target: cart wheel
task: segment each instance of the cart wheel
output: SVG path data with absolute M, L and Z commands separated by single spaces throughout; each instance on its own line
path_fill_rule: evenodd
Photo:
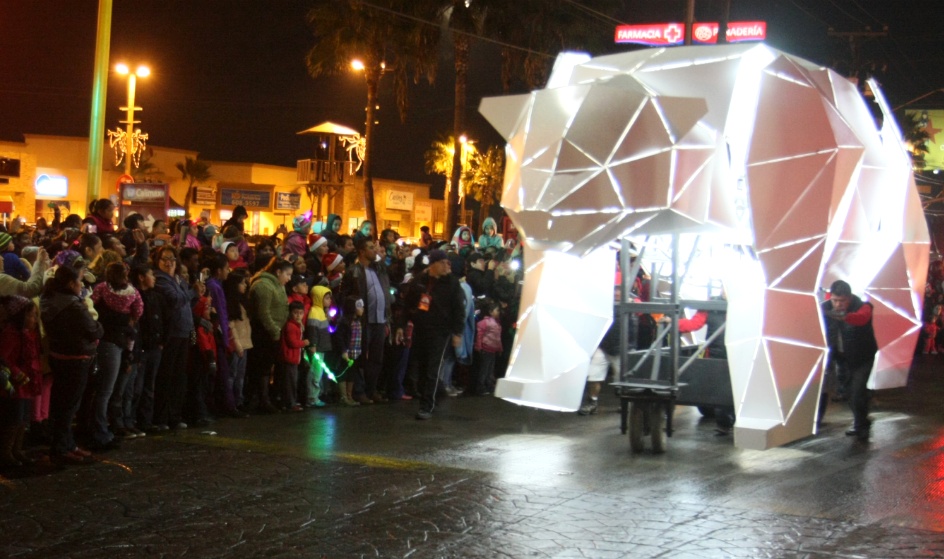
M 667 413 L 668 406 L 661 404 L 652 404 L 651 409 L 649 426 L 650 426 L 651 441 L 653 453 L 660 454 L 666 452 L 667 440 L 666 426 L 667 420 Z
M 643 452 L 644 448 L 645 415 L 648 407 L 648 403 L 638 402 L 634 402 L 630 404 L 629 429 L 629 437 L 631 450 L 635 453 Z
M 710 418 L 715 418 L 715 408 L 711 406 L 698 406 L 697 408 L 700 413 L 703 417 Z

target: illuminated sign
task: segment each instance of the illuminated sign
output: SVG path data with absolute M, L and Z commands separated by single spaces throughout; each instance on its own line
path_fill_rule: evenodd
M 276 195 L 276 204 L 275 211 L 285 211 L 298 210 L 300 209 L 301 195 L 300 193 L 290 193 L 278 192 Z
M 272 205 L 272 192 L 263 190 L 231 188 L 220 187 L 220 204 L 226 206 L 234 206 L 241 205 L 247 208 L 260 209 L 268 211 Z
M 386 193 L 386 209 L 396 210 L 413 211 L 413 193 L 393 190 L 388 190 Z
M 678 45 L 683 42 L 685 34 L 685 24 L 673 23 L 665 24 L 623 25 L 616 27 L 615 43 L 632 43 L 653 46 Z
M 164 205 L 168 196 L 167 191 L 167 185 L 161 184 L 146 184 L 124 183 L 121 186 L 121 198 L 123 203 L 126 202 L 137 204 L 153 204 Z
M 68 179 L 64 176 L 52 176 L 45 174 L 41 174 L 36 179 L 34 184 L 35 188 L 35 192 L 37 196 L 52 197 L 66 197 L 68 194 Z
M 677 45 L 683 43 L 685 36 L 685 24 L 673 23 L 664 24 L 624 25 L 616 27 L 616 43 L 631 43 L 655 46 Z M 745 41 L 760 41 L 766 39 L 766 21 L 743 21 L 741 22 L 728 22 L 726 32 L 726 42 L 731 43 Z M 718 42 L 719 22 L 699 22 L 693 24 L 692 34 L 693 44 L 713 44 Z

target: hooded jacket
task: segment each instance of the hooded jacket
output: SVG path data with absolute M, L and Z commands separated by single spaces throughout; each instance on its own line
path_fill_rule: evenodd
M 75 294 L 55 292 L 50 295 L 42 295 L 40 303 L 42 321 L 52 355 L 77 356 L 92 356 L 96 354 L 98 340 L 104 336 L 103 326 L 92 318 L 84 301 Z
M 481 231 L 481 235 L 478 240 L 478 245 L 480 249 L 485 250 L 486 248 L 493 247 L 497 249 L 503 249 L 503 242 L 502 238 L 498 233 L 497 225 L 495 221 L 492 217 L 488 217 L 483 220 Z M 488 227 L 492 227 L 493 235 L 487 235 L 486 231 Z
M 333 229 L 333 223 L 342 221 L 341 220 L 340 216 L 336 214 L 329 214 L 325 222 L 325 228 L 320 234 L 328 240 L 330 250 L 336 252 L 339 233 Z
M 331 290 L 328 287 L 317 285 L 310 290 L 310 295 L 312 303 L 306 322 L 307 338 L 311 341 L 313 350 L 319 353 L 326 353 L 332 350 L 332 345 L 329 319 L 324 309 L 324 297 L 331 294 Z

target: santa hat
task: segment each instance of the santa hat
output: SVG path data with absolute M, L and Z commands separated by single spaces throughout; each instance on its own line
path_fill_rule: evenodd
M 322 258 L 322 264 L 325 269 L 329 272 L 333 272 L 339 265 L 343 263 L 343 257 L 336 253 L 326 253 Z
M 310 246 L 310 251 L 315 252 L 319 247 L 327 244 L 327 239 L 321 235 L 315 234 L 311 234 L 308 239 Z

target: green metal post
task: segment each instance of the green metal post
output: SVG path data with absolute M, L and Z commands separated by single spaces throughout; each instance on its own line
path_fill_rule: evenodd
M 99 5 L 95 59 L 89 137 L 88 176 L 87 192 L 88 196 L 87 203 L 99 197 L 99 191 L 102 178 L 102 169 L 103 147 L 105 132 L 105 109 L 106 105 L 112 9 L 112 0 L 99 0 Z

